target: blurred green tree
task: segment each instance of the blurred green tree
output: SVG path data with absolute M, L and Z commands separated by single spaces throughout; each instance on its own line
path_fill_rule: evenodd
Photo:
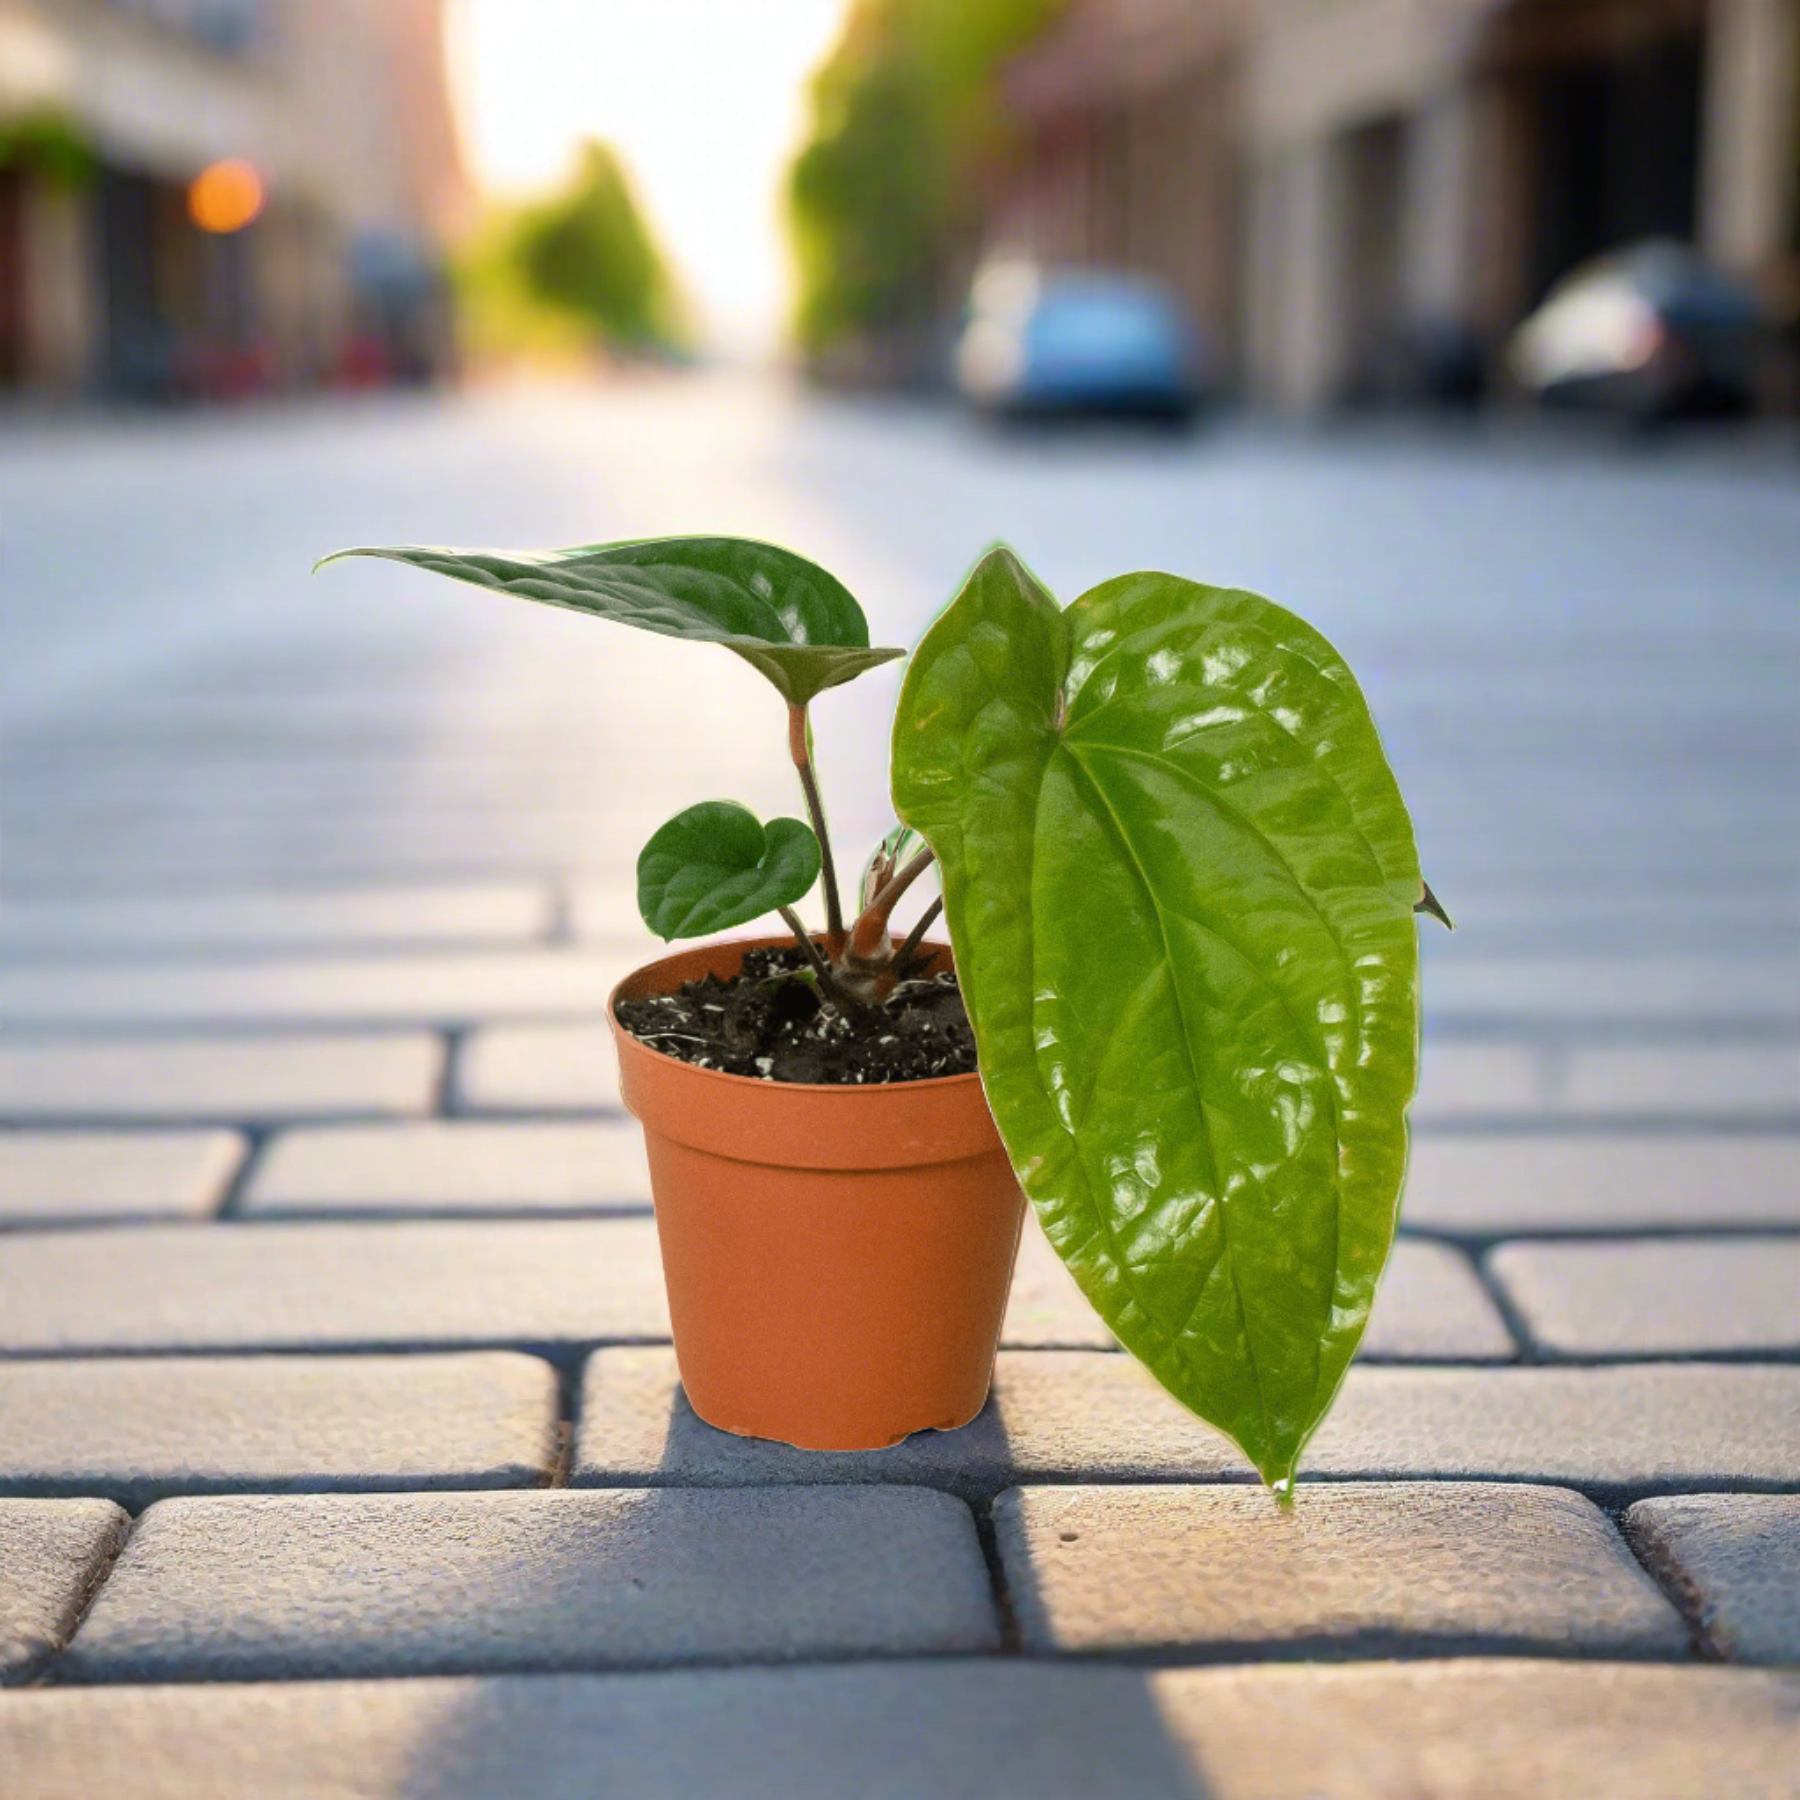
M 0 121 L 0 170 L 15 168 L 41 175 L 51 184 L 68 190 L 90 184 L 98 173 L 98 161 L 89 138 L 73 121 L 53 109 L 37 109 Z
M 569 183 L 555 196 L 498 215 L 471 245 L 461 269 L 466 324 L 478 350 L 570 350 L 597 345 L 631 353 L 653 353 L 679 346 L 685 327 L 676 287 L 616 151 L 592 140 L 582 147 L 579 164 Z
M 1004 62 L 1035 38 L 1061 9 L 1066 0 L 854 0 L 842 37 L 811 83 L 809 136 L 790 173 L 789 214 L 801 280 L 797 328 L 803 349 L 818 363 L 846 354 L 886 366 L 906 362 L 939 314 L 963 229 L 974 220 L 970 176 L 1005 145 L 1008 124 L 996 80 Z

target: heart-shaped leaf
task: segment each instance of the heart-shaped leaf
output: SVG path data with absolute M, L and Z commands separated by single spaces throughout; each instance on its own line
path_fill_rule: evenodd
M 371 556 L 393 560 L 518 597 L 585 613 L 659 634 L 721 644 L 755 666 L 791 704 L 804 705 L 818 693 L 905 654 L 901 648 L 869 648 L 867 621 L 849 590 L 819 566 L 774 544 L 723 537 L 682 537 L 519 553 L 410 546 L 371 547 L 337 551 L 318 566 L 348 556 Z
M 644 846 L 637 865 L 638 903 L 646 924 L 665 941 L 710 934 L 751 920 L 802 899 L 818 879 L 821 867 L 820 845 L 809 825 L 791 818 L 777 818 L 764 827 L 747 809 L 735 803 L 714 801 L 690 807 L 663 825 Z
M 988 555 L 915 654 L 901 697 L 894 739 L 895 804 L 941 859 L 949 927 L 989 1102 L 1019 1175 L 1057 1249 L 1112 1330 L 1184 1404 L 1229 1433 L 1278 1492 L 1288 1492 L 1301 1450 L 1329 1406 L 1362 1333 L 1393 1235 L 1418 1054 L 1415 904 L 1421 885 L 1410 822 L 1357 684 L 1328 642 L 1294 616 L 1256 596 L 1147 573 L 1112 580 L 1061 610 L 1008 550 Z

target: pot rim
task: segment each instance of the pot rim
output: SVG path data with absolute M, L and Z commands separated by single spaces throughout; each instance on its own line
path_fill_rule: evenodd
M 660 1051 L 625 1028 L 615 1011 L 624 989 L 645 973 L 690 952 L 676 951 L 633 969 L 619 981 L 608 995 L 606 1018 L 617 1040 L 628 1040 L 635 1050 L 681 1069 L 685 1078 L 721 1083 L 748 1090 L 851 1099 L 872 1092 L 927 1093 L 981 1083 L 980 1068 L 954 1075 L 875 1083 L 799 1083 L 744 1076 L 720 1070 L 705 1069 Z M 792 935 L 721 939 L 715 947 L 741 947 L 744 951 L 792 944 Z M 929 939 L 919 948 L 950 956 L 954 967 L 952 946 Z M 697 943 L 695 950 L 709 947 L 704 943 Z

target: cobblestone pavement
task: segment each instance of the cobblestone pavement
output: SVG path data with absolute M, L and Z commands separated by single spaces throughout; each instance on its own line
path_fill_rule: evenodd
M 1360 437 L 992 442 L 924 413 L 794 403 L 767 389 L 704 380 L 684 386 L 32 431 L 0 442 L 8 617 L 0 1034 L 0 1684 L 0 1790 L 11 1800 L 229 1796 L 1455 1796 L 1800 1794 L 1800 611 L 1800 502 L 1790 472 L 1703 448 L 1620 456 L 1568 440 Z M 1361 669 L 1417 814 L 1429 872 L 1463 929 L 1428 944 L 1426 1063 L 1401 1243 L 1361 1360 L 1315 1446 L 1295 1516 L 1279 1517 L 1229 1451 L 1112 1348 L 1039 1238 L 1027 1238 L 989 1409 L 967 1429 L 843 1458 L 730 1439 L 695 1419 L 676 1381 L 642 1162 L 599 1021 L 607 987 L 646 950 L 628 888 L 640 838 L 676 806 L 715 794 L 791 811 L 773 706 L 731 661 L 357 565 L 306 578 L 316 552 L 350 541 L 573 542 L 700 527 L 773 535 L 819 556 L 866 596 L 879 639 L 910 640 L 986 540 L 1007 534 L 1061 591 L 1145 563 L 1268 589 L 1320 621 Z M 821 705 L 820 754 L 847 846 L 885 828 L 878 773 L 892 684 L 881 677 Z

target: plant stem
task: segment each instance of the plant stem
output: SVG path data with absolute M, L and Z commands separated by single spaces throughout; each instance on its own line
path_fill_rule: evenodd
M 821 873 L 827 917 L 827 943 L 834 955 L 841 951 L 845 936 L 835 863 L 808 741 L 807 708 L 803 705 L 789 705 L 789 737 L 790 753 L 804 792 L 812 825 L 820 847 L 822 869 Z
M 850 935 L 848 953 L 851 958 L 868 960 L 876 957 L 886 936 L 887 923 L 894 907 L 910 885 L 934 860 L 934 852 L 927 846 L 919 851 L 888 879 L 856 920 Z
M 941 894 L 933 900 L 911 930 L 901 946 L 896 958 L 896 971 L 901 980 L 905 978 L 908 966 L 916 954 L 929 928 L 943 910 L 944 902 Z
M 815 972 L 822 991 L 847 1017 L 857 1006 L 837 983 L 829 963 L 797 915 L 786 905 L 778 909 Z
M 884 920 L 898 903 L 901 895 L 930 868 L 935 858 L 931 847 L 928 843 L 924 849 L 909 857 L 889 877 L 879 893 L 869 902 L 868 911 L 880 913 Z

